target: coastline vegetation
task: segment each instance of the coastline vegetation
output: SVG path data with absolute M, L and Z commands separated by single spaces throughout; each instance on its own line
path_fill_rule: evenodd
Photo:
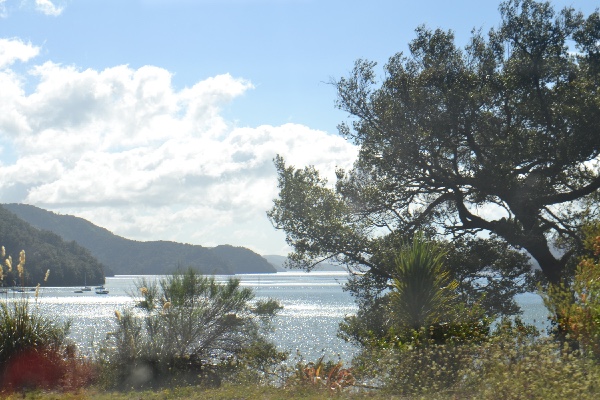
M 360 309 L 340 322 L 339 336 L 359 346 L 361 352 L 351 360 L 301 360 L 290 364 L 287 349 L 279 349 L 265 337 L 280 307 L 276 300 L 255 301 L 253 292 L 232 279 L 222 285 L 191 270 L 166 277 L 155 284 L 141 280 L 133 291 L 135 307 L 115 311 L 115 330 L 102 342 L 94 359 L 84 359 L 66 337 L 69 327 L 41 314 L 28 299 L 0 300 L 0 396 L 11 398 L 283 399 L 357 398 L 388 399 L 600 399 L 600 196 L 599 154 L 600 11 L 585 18 L 570 7 L 556 14 L 550 4 L 527 0 L 507 0 L 500 5 L 504 23 L 486 39 L 478 32 L 464 51 L 455 47 L 453 33 L 417 28 L 417 39 L 410 44 L 411 56 L 390 58 L 383 87 L 373 91 L 375 63 L 358 61 L 352 77 L 335 82 L 341 108 L 358 118 L 353 127 L 341 126 L 342 134 L 362 147 L 354 170 L 339 172 L 335 190 L 311 167 L 296 169 L 277 156 L 280 194 L 268 216 L 277 228 L 283 229 L 292 248 L 291 265 L 310 271 L 322 259 L 334 259 L 354 268 L 347 287 Z M 545 336 L 519 318 L 513 295 L 529 290 L 535 281 L 549 311 L 553 328 Z M 24 286 L 26 254 L 22 250 L 16 267 L 2 249 L 3 268 L 0 274 Z M 474 211 L 493 204 L 507 215 L 496 219 Z M 525 251 L 538 262 L 542 275 L 533 275 Z M 567 39 L 574 41 L 577 53 L 568 52 Z M 482 230 L 491 234 L 486 238 L 476 237 Z
M 251 302 L 254 293 L 234 280 L 220 284 L 191 270 L 165 278 L 154 285 L 141 279 L 133 293 L 137 302 L 132 309 L 115 312 L 116 331 L 103 343 L 102 350 L 93 361 L 79 356 L 75 346 L 66 339 L 69 324 L 61 325 L 38 313 L 27 300 L 1 301 L 0 319 L 1 395 L 6 398 L 74 399 L 93 398 L 202 399 L 257 398 L 264 399 L 297 398 L 312 399 L 332 397 L 354 398 L 445 399 L 597 398 L 600 394 L 600 365 L 598 355 L 600 332 L 597 316 L 600 287 L 595 283 L 600 274 L 600 222 L 586 226 L 586 253 L 581 256 L 569 297 L 562 295 L 545 295 L 550 310 L 555 310 L 554 331 L 545 336 L 518 318 L 506 317 L 494 324 L 469 317 L 451 295 L 437 296 L 455 288 L 443 266 L 443 248 L 418 234 L 400 250 L 395 260 L 400 281 L 393 287 L 388 311 L 393 322 L 385 337 L 363 343 L 361 353 L 348 363 L 320 360 L 284 365 L 287 355 L 262 337 L 280 307 L 275 301 Z

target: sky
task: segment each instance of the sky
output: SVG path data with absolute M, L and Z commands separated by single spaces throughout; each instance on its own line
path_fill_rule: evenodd
M 121 236 L 137 240 L 169 240 L 206 246 L 225 244 L 246 247 L 264 255 L 289 253 L 284 233 L 273 228 L 266 215 L 277 195 L 277 177 L 272 158 L 280 153 L 288 164 L 303 167 L 312 164 L 333 182 L 335 168 L 351 168 L 358 148 L 337 135 L 337 125 L 350 117 L 335 107 L 335 90 L 330 82 L 348 75 L 357 59 L 372 60 L 381 66 L 397 52 L 405 52 L 418 25 L 455 31 L 457 45 L 465 46 L 473 28 L 486 32 L 499 24 L 498 2 L 485 0 L 369 0 L 0 0 L 0 203 L 28 203 L 57 213 L 80 216 Z M 598 6 L 596 1 L 555 1 L 555 7 L 572 6 L 588 15 Z

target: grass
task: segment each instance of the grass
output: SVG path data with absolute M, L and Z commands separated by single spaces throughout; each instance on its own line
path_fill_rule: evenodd
M 184 399 L 197 400 L 211 400 L 250 399 L 273 400 L 286 399 L 313 400 L 328 398 L 361 399 L 401 399 L 401 397 L 392 395 L 388 393 L 351 393 L 347 392 L 340 395 L 335 393 L 331 394 L 311 387 L 296 387 L 285 389 L 256 385 L 249 385 L 228 384 L 216 389 L 207 389 L 195 387 L 174 388 L 156 391 L 107 392 L 92 388 L 74 393 L 43 392 L 39 391 L 26 393 L 16 393 L 5 398 L 8 399 L 28 399 L 51 400 L 57 399 L 74 400 L 84 399 L 101 400 L 129 400 L 133 399 L 156 400 Z

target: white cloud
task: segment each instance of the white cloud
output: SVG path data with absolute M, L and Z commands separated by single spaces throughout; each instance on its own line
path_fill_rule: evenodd
M 338 136 L 294 124 L 278 126 L 237 127 L 222 117 L 221 108 L 254 87 L 250 82 L 226 74 L 205 79 L 188 88 L 176 91 L 171 84 L 171 73 L 161 68 L 148 66 L 137 69 L 119 66 L 99 71 L 46 62 L 32 67 L 28 76 L 19 76 L 12 72 L 0 73 L 0 108 L 5 110 L 0 116 L 0 137 L 16 150 L 16 162 L 0 166 L 0 202 L 24 202 L 62 213 L 79 215 L 120 235 L 141 240 L 171 240 L 206 245 L 229 244 L 246 246 L 263 253 L 280 253 L 284 243 L 282 234 L 273 230 L 265 215 L 277 194 L 276 175 L 272 160 L 277 153 L 283 155 L 289 163 L 301 166 L 313 164 L 333 179 L 335 166 L 348 167 L 356 156 L 356 148 Z M 27 93 L 22 88 L 26 82 L 34 89 Z
M 6 0 L 0 0 L 0 18 L 8 18 L 10 13 L 8 3 L 15 4 L 19 4 L 10 8 L 23 8 L 27 10 L 34 10 L 48 16 L 57 16 L 61 15 L 65 7 L 57 5 L 55 1 L 47 0 L 21 0 L 18 2 L 14 0 L 10 2 Z
M 39 48 L 34 46 L 30 43 L 25 43 L 17 39 L 10 39 L 0 38 L 0 71 L 8 67 L 18 60 L 24 62 L 28 61 L 39 54 Z
M 48 0 L 35 0 L 36 9 L 46 15 L 53 16 L 59 16 L 62 12 L 64 9 L 64 7 L 56 6 L 52 1 Z
M 6 2 L 6 0 L 0 0 L 0 18 L 5 18 L 8 16 L 8 12 L 5 4 Z

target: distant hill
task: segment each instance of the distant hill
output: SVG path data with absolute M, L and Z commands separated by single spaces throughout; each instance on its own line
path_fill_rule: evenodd
M 287 257 L 278 255 L 263 255 L 264 258 L 276 268 L 278 272 L 289 271 L 292 269 L 286 269 L 284 265 L 287 260 Z M 346 271 L 342 266 L 325 263 L 320 263 L 315 267 L 314 271 Z
M 69 215 L 61 215 L 34 206 L 22 204 L 6 204 L 2 206 L 37 228 L 51 231 L 68 241 L 74 241 L 89 250 L 92 255 L 116 274 L 130 275 L 145 274 L 168 274 L 180 269 L 191 267 L 204 274 L 272 273 L 277 270 L 262 257 L 249 249 L 224 245 L 211 248 L 168 241 L 136 241 L 117 236 L 106 229 L 95 225 L 85 219 Z
M 4 246 L 6 251 L 6 258 L 10 255 L 13 261 L 13 267 L 11 273 L 6 265 L 3 265 L 3 273 L 2 286 L 34 286 L 39 283 L 45 286 L 76 286 L 84 284 L 84 279 L 87 284 L 95 285 L 104 283 L 105 267 L 93 257 L 88 250 L 74 242 L 66 242 L 58 235 L 47 230 L 41 230 L 31 225 L 3 207 L 0 207 L 0 246 Z M 19 261 L 19 254 L 21 250 L 25 250 L 26 259 L 24 271 L 25 275 L 22 283 L 15 269 Z M 43 282 L 48 268 L 50 272 L 47 282 Z

